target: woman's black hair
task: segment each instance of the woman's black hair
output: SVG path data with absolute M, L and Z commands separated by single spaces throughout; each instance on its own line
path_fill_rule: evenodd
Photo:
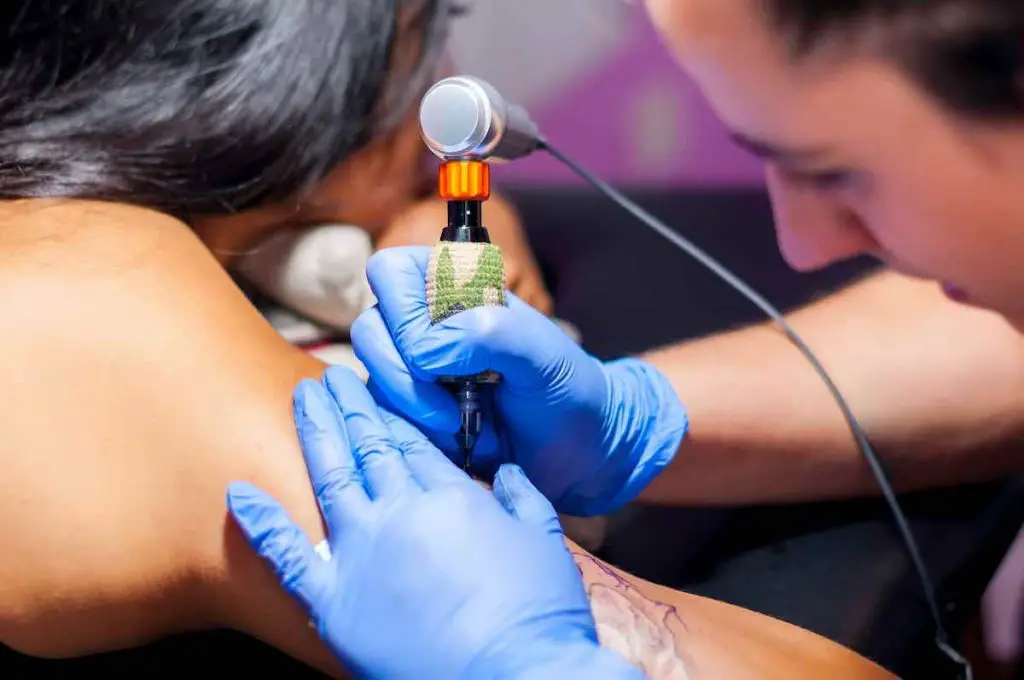
M 781 31 L 795 57 L 801 57 L 820 48 L 839 47 L 864 47 L 896 62 L 933 97 L 957 113 L 972 118 L 991 120 L 1010 120 L 1024 117 L 1024 0 L 762 0 L 772 25 Z
M 232 212 L 287 198 L 315 184 L 354 151 L 389 129 L 428 84 L 445 39 L 450 9 L 448 0 L 7 0 L 0 9 L 0 198 L 67 197 L 117 201 L 150 207 L 181 217 Z

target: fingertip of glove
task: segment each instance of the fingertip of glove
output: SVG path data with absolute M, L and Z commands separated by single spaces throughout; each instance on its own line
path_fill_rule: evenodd
M 242 481 L 233 481 L 229 483 L 226 494 L 227 504 L 232 507 L 246 504 L 260 495 L 259 489 L 254 485 L 248 482 Z
M 509 488 L 511 475 L 507 469 L 510 464 L 505 463 L 500 466 L 494 476 L 492 487 L 492 491 L 496 498 L 504 509 L 511 515 L 515 515 L 515 506 L 513 498 Z
M 532 487 L 525 473 L 519 465 L 505 462 L 500 465 L 495 476 L 494 490 L 501 492 L 511 505 L 506 507 L 511 511 L 517 499 L 532 491 Z
M 364 339 L 371 337 L 374 332 L 374 326 L 376 322 L 383 324 L 383 320 L 378 303 L 362 311 L 356 318 L 351 325 L 349 331 L 350 340 L 354 350 L 358 357 L 359 347 Z
M 518 464 L 506 462 L 500 465 L 497 474 L 498 477 L 502 479 L 504 483 L 510 483 L 512 484 L 521 483 L 527 479 L 524 471 Z
M 561 525 L 554 506 L 530 481 L 524 470 L 515 464 L 505 463 L 499 469 L 494 487 L 499 500 L 508 512 L 523 522 L 543 528 L 548 535 L 562 536 Z
M 347 390 L 364 387 L 365 383 L 351 368 L 341 365 L 331 365 L 324 372 L 322 380 L 323 387 L 333 396 L 337 399 L 340 396 L 346 394 Z
M 300 405 L 303 401 L 312 396 L 315 391 L 320 387 L 319 382 L 311 378 L 302 378 L 297 384 L 293 391 L 293 404 Z
M 259 517 L 259 511 L 265 507 L 264 494 L 259 488 L 249 482 L 239 481 L 229 483 L 226 493 L 226 504 L 230 514 L 246 536 L 251 536 L 254 517 Z
M 388 353 L 381 350 L 386 347 L 394 344 L 379 306 L 375 305 L 361 313 L 352 324 L 349 331 L 349 336 L 353 351 L 357 359 L 370 368 L 376 368 L 374 360 L 380 361 L 379 357 L 386 357 Z

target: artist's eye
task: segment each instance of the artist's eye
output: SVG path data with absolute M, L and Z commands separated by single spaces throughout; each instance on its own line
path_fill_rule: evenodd
M 832 191 L 845 188 L 851 183 L 853 175 L 851 171 L 843 169 L 813 171 L 789 169 L 783 169 L 784 176 L 790 181 L 804 187 L 825 191 Z
M 471 12 L 472 8 L 469 2 L 462 1 L 464 2 L 455 2 L 451 7 L 449 13 L 451 17 L 457 18 L 465 16 Z

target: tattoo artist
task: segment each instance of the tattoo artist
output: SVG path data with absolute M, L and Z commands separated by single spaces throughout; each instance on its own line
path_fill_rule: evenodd
M 367 272 L 379 304 L 360 318 L 352 332 L 356 352 L 368 368 L 374 400 L 408 420 L 454 457 L 455 403 L 434 378 L 496 369 L 505 376 L 494 401 L 501 428 L 490 428 L 475 449 L 480 462 L 509 460 L 496 477 L 495 494 L 510 512 L 499 515 L 486 493 L 459 477 L 401 421 L 388 416 L 409 466 L 399 465 L 391 437 L 370 435 L 371 479 L 367 496 L 353 480 L 352 452 L 327 425 L 307 437 L 338 453 L 328 463 L 310 463 L 332 525 L 335 562 L 316 563 L 301 540 L 281 519 L 256 502 L 248 524 L 268 555 L 273 543 L 285 583 L 304 594 L 324 635 L 367 672 L 401 671 L 398 648 L 407 643 L 435 669 L 488 676 L 485 664 L 514 653 L 500 644 L 473 649 L 502 619 L 554 630 L 538 647 L 548 653 L 553 639 L 592 644 L 592 629 L 570 563 L 555 540 L 540 540 L 540 525 L 556 531 L 552 514 L 517 471 L 520 467 L 557 510 L 576 515 L 603 514 L 634 500 L 666 504 L 795 502 L 876 494 L 875 484 L 825 387 L 783 337 L 765 324 L 641 356 L 603 364 L 570 341 L 552 322 L 513 296 L 508 307 L 472 309 L 431 327 L 423 288 L 427 248 L 401 248 L 377 254 Z M 890 270 L 792 315 L 790 321 L 819 353 L 879 450 L 886 450 L 895 485 L 902 491 L 992 479 L 1022 469 L 1013 447 L 1024 436 L 1024 343 L 1018 331 L 1024 318 L 1024 140 L 1024 5 L 1004 0 L 867 0 L 856 4 L 769 0 L 646 0 L 666 43 L 742 146 L 764 158 L 780 248 L 794 269 L 813 270 L 860 254 L 878 257 Z M 396 610 L 376 608 L 364 591 L 391 578 Z M 406 584 L 403 571 L 383 568 L 405 560 L 424 576 Z M 345 421 L 380 428 L 372 414 Z M 515 655 L 528 647 L 513 624 Z M 435 628 L 412 629 L 436 610 Z M 336 471 L 318 476 L 318 464 Z

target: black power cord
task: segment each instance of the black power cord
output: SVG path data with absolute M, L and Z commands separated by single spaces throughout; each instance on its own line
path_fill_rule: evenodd
M 539 148 L 546 151 L 641 222 L 655 231 L 701 264 L 745 297 L 772 319 L 809 362 L 828 388 L 841 410 L 862 453 L 873 473 L 895 520 L 896 526 L 917 575 L 936 630 L 935 642 L 940 651 L 956 665 L 962 668 L 962 680 L 973 680 L 973 671 L 970 663 L 951 644 L 943 621 L 935 591 L 916 541 L 881 460 L 871 445 L 862 427 L 842 394 L 826 370 L 804 341 L 785 319 L 781 312 L 740 278 L 691 241 L 680 235 L 618 191 L 590 173 L 545 141 L 541 141 Z

